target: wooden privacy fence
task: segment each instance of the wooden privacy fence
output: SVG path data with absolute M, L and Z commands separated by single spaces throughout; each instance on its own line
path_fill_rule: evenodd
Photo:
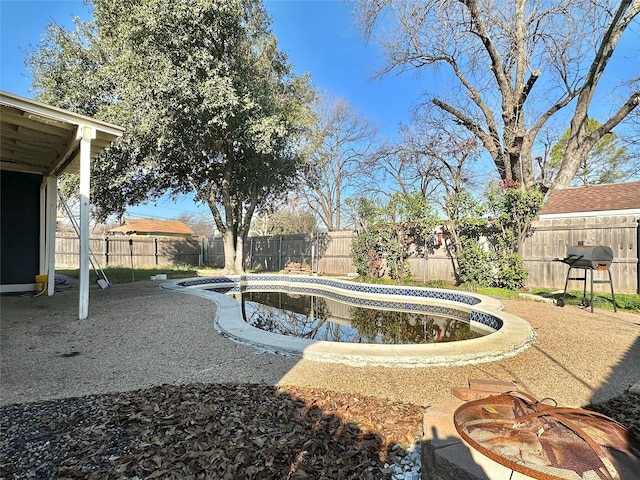
M 534 234 L 525 241 L 521 255 L 529 273 L 527 286 L 557 289 L 563 289 L 568 267 L 565 263 L 552 261 L 556 258 L 565 258 L 568 246 L 577 245 L 580 240 L 589 245 L 608 245 L 613 249 L 614 257 L 611 270 L 615 292 L 638 293 L 639 260 L 638 256 L 640 228 L 637 217 L 630 216 L 594 217 L 537 221 L 533 223 Z M 310 264 L 314 271 L 329 275 L 345 275 L 357 272 L 351 260 L 351 243 L 357 235 L 351 231 L 321 233 L 313 236 L 303 235 L 292 235 L 253 237 L 248 240 L 245 255 L 245 268 L 260 271 L 280 271 L 290 262 Z M 412 257 L 408 259 L 413 276 L 418 280 L 455 280 L 452 262 L 441 245 L 428 258 Z M 216 268 L 225 265 L 222 238 L 212 238 L 206 244 L 204 250 L 204 262 Z M 595 271 L 594 280 L 608 278 L 606 271 Z M 582 282 L 572 281 L 568 284 L 570 289 L 582 288 Z M 596 285 L 594 290 L 607 291 L 610 285 Z
M 281 271 L 289 262 L 310 264 L 314 271 L 327 275 L 345 275 L 357 273 L 351 258 L 351 243 L 358 235 L 352 231 L 323 232 L 313 235 L 283 235 L 252 237 L 248 239 L 245 255 L 245 269 L 262 271 Z M 439 279 L 454 281 L 452 263 L 442 246 L 427 258 L 412 257 L 408 259 L 412 273 L 416 279 L 429 280 Z M 205 263 L 221 269 L 224 265 L 223 240 L 218 237 L 208 240 L 205 250 Z
M 640 220 L 637 216 L 596 217 L 552 219 L 533 222 L 534 234 L 525 241 L 521 255 L 529 273 L 527 284 L 531 286 L 563 289 L 568 269 L 567 264 L 551 261 L 555 258 L 565 258 L 569 246 L 576 246 L 581 240 L 586 245 L 604 245 L 612 248 L 614 258 L 610 268 L 615 292 L 640 293 L 638 284 Z M 609 280 L 606 271 L 595 271 L 594 280 Z M 582 288 L 584 282 L 570 281 L 569 289 Z M 593 290 L 608 291 L 610 285 L 595 285 Z M 582 274 L 581 270 L 572 270 L 572 274 Z
M 200 265 L 202 261 L 202 244 L 198 239 L 163 237 L 92 237 L 89 241 L 89 246 L 101 267 L 110 266 L 131 266 L 138 267 L 172 265 Z M 62 236 L 56 236 L 56 265 L 77 267 L 79 263 L 79 241 L 78 237 Z
M 564 287 L 568 266 L 552 259 L 565 257 L 568 247 L 582 241 L 588 245 L 608 245 L 613 249 L 614 257 L 611 270 L 615 292 L 639 293 L 639 247 L 640 225 L 637 216 L 612 216 L 546 220 L 533 222 L 534 234 L 525 241 L 521 255 L 529 273 L 527 286 L 560 289 Z M 314 271 L 327 275 L 345 275 L 357 272 L 351 260 L 351 244 L 356 235 L 352 230 L 306 235 L 289 235 L 250 237 L 247 241 L 245 255 L 245 268 L 265 272 L 283 270 L 289 262 L 308 264 Z M 134 267 L 161 265 L 207 265 L 220 268 L 224 266 L 223 240 L 218 237 L 204 240 L 163 237 L 102 237 L 90 239 L 90 247 L 102 266 L 131 266 L 132 257 Z M 452 263 L 443 247 L 438 247 L 428 258 L 412 257 L 408 259 L 413 276 L 418 280 L 454 280 Z M 79 246 L 78 238 L 58 236 L 56 240 L 56 265 L 77 267 Z M 594 279 L 605 279 L 606 272 L 594 272 Z M 571 281 L 569 289 L 582 288 L 581 282 Z M 595 285 L 597 290 L 607 290 L 609 285 Z
M 247 241 L 245 255 L 245 268 L 252 270 L 265 271 L 280 271 L 290 262 L 312 265 L 314 270 L 329 275 L 345 275 L 356 271 L 351 259 L 351 243 L 355 235 L 354 231 L 321 233 L 311 236 L 303 234 L 299 235 L 285 235 L 250 237 Z M 224 266 L 224 251 L 222 238 L 217 237 L 208 240 L 204 253 L 205 263 L 220 268 Z

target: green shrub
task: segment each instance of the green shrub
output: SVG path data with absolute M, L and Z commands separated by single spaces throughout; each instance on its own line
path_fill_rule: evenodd
M 373 229 L 361 231 L 353 241 L 351 247 L 351 257 L 358 274 L 365 277 L 376 278 L 382 275 L 382 266 L 381 255 L 378 236 Z
M 493 279 L 491 256 L 490 252 L 486 251 L 481 245 L 476 242 L 467 242 L 458 256 L 458 284 L 474 284 L 478 286 L 485 287 L 491 286 Z
M 511 290 L 517 290 L 523 287 L 528 276 L 528 272 L 521 258 L 516 253 L 508 254 L 505 253 L 496 255 L 497 273 L 494 283 L 495 287 L 503 288 Z

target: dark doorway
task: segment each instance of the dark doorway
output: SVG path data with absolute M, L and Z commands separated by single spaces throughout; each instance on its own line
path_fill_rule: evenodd
M 0 176 L 1 207 L 0 220 L 0 284 L 4 285 L 19 284 L 33 284 L 39 271 L 40 202 L 40 186 L 42 182 L 42 175 L 15 172 L 3 170 Z

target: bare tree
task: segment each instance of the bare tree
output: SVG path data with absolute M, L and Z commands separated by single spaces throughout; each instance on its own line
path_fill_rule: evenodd
M 344 211 L 346 207 L 345 201 L 351 189 L 355 188 L 357 178 L 361 173 L 360 167 L 363 161 L 372 150 L 378 129 L 368 120 L 360 116 L 345 99 L 324 96 L 318 103 L 316 110 L 318 121 L 313 137 L 313 144 L 311 148 L 309 167 L 303 180 L 305 187 L 303 192 L 309 207 L 318 217 L 329 231 L 340 230 L 343 226 Z
M 419 116 L 414 119 L 411 125 L 402 129 L 401 134 L 403 148 L 413 157 L 418 165 L 417 171 L 421 185 L 432 185 L 431 195 L 437 192 L 442 193 L 446 196 L 460 192 L 463 187 L 476 185 L 476 174 L 471 169 L 471 165 L 479 158 L 479 144 L 476 138 L 459 128 L 447 128 L 447 124 L 439 124 L 437 120 Z M 428 196 L 428 192 L 423 188 L 423 193 Z
M 207 212 L 184 212 L 175 217 L 175 220 L 179 221 L 187 225 L 193 230 L 195 235 L 207 236 L 212 235 L 216 232 L 216 225 L 212 215 Z
M 397 192 L 407 194 L 416 190 L 433 203 L 438 199 L 460 191 L 463 186 L 474 188 L 479 176 L 485 177 L 483 173 L 472 170 L 471 166 L 478 159 L 480 147 L 477 139 L 458 126 L 448 127 L 437 111 L 434 115 L 418 112 L 413 116 L 410 124 L 400 126 L 397 143 L 384 145 L 373 155 L 369 156 L 363 174 L 367 176 L 365 183 L 369 185 L 368 193 L 390 196 Z
M 251 233 L 257 236 L 299 234 L 313 234 L 317 229 L 317 220 L 315 215 L 303 205 L 301 205 L 299 197 L 292 197 L 281 203 L 269 212 L 265 212 L 261 215 L 255 218 L 251 227 Z
M 537 188 L 543 191 L 568 186 L 580 165 L 580 161 L 603 136 L 627 118 L 640 102 L 638 71 L 631 68 L 626 78 L 619 78 L 615 86 L 602 86 L 604 73 L 623 34 L 638 35 L 630 26 L 640 11 L 640 0 L 357 0 L 357 11 L 365 37 L 370 38 L 377 33 L 376 27 L 393 26 L 377 37 L 385 50 L 388 61 L 380 76 L 395 71 L 429 68 L 438 80 L 446 75 L 447 81 L 432 81 L 431 103 L 447 113 L 452 121 L 470 131 L 491 156 L 501 178 L 516 181 L 526 188 Z M 537 147 L 537 136 L 553 121 L 569 123 L 571 132 L 563 159 L 552 182 L 544 183 L 535 174 L 533 150 Z M 610 107 L 609 116 L 596 131 L 588 132 L 586 127 L 590 109 L 604 98 Z
M 378 148 L 375 152 L 366 159 L 359 184 L 359 194 L 368 198 L 377 197 L 390 197 L 397 193 L 407 194 L 414 191 L 420 191 L 424 198 L 431 197 L 436 191 L 438 186 L 436 181 L 438 166 L 430 157 L 425 157 L 414 145 L 404 142 L 412 142 L 413 137 L 403 138 L 399 143 L 387 143 Z

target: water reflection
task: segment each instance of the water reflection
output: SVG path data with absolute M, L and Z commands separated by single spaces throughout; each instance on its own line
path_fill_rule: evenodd
M 251 292 L 233 294 L 241 302 L 244 319 L 252 326 L 275 333 L 309 339 L 354 343 L 395 344 L 422 344 L 463 340 L 483 336 L 486 332 L 472 330 L 468 320 L 414 312 L 357 307 L 332 299 L 318 296 L 291 294 L 279 292 Z

